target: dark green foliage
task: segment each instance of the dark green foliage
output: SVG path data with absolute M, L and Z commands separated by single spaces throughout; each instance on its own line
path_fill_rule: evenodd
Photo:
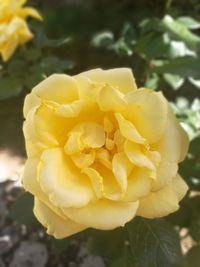
M 127 224 L 126 228 L 128 232 L 128 236 L 130 244 L 131 251 L 137 262 L 139 262 L 139 266 L 144 267 L 156 267 L 160 266 L 165 267 L 171 266 L 172 264 L 179 263 L 182 259 L 178 235 L 171 225 L 164 220 L 149 220 L 142 218 L 136 218 L 129 224 Z
M 125 228 L 119 228 L 115 230 L 103 232 L 101 231 L 91 231 L 88 245 L 90 253 L 97 255 L 101 255 L 108 259 L 108 267 L 156 267 L 160 266 L 165 267 L 171 266 L 171 264 L 180 263 L 182 259 L 178 235 L 171 225 L 164 220 L 149 220 L 138 217 L 131 222 L 126 224 Z
M 23 90 L 30 91 L 32 88 L 46 77 L 53 73 L 60 73 L 73 68 L 74 66 L 74 62 L 70 60 L 65 58 L 63 59 L 55 54 L 54 50 L 59 47 L 70 44 L 71 39 L 70 37 L 59 39 L 49 39 L 41 29 L 37 26 L 35 36 L 32 42 L 26 46 L 19 48 L 17 53 L 11 58 L 9 62 L 4 65 L 0 71 L 0 101 L 12 97 L 17 96 Z
M 14 220 L 21 224 L 32 225 L 37 225 L 38 223 L 34 215 L 33 214 L 33 204 L 34 206 L 33 196 L 29 193 L 25 193 L 17 199 L 10 207 L 8 216 Z

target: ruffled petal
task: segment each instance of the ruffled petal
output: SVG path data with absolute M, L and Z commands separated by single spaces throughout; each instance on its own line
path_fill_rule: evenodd
M 153 171 L 155 171 L 155 167 L 153 163 L 150 158 L 145 155 L 138 144 L 128 141 L 126 141 L 124 146 L 125 152 L 128 158 L 131 162 L 137 166 L 141 167 L 145 167 Z
M 143 168 L 134 168 L 128 179 L 128 184 L 126 193 L 124 197 L 123 201 L 135 201 L 149 194 L 151 189 L 152 180 L 149 174 L 149 171 Z
M 132 170 L 133 166 L 133 165 L 128 159 L 125 154 L 126 153 L 120 152 L 122 153 L 116 153 L 113 158 L 112 163 L 112 169 L 115 177 L 121 188 L 123 194 L 124 193 L 125 193 L 127 189 L 127 183 L 128 177 Z
M 53 235 L 55 238 L 59 239 L 64 238 L 84 230 L 88 227 L 86 227 L 81 225 L 74 222 L 67 218 L 64 219 L 55 213 L 47 206 L 36 197 L 35 198 L 34 209 L 34 213 L 37 218 L 42 225 L 47 228 L 47 232 L 49 235 Z
M 143 138 L 132 123 L 124 118 L 120 113 L 116 113 L 115 116 L 118 122 L 120 131 L 123 136 L 127 139 L 136 143 L 140 144 L 144 144 L 146 140 Z
M 25 189 L 34 195 L 38 195 L 36 196 L 41 199 L 43 202 L 47 202 L 48 200 L 48 198 L 41 189 L 37 179 L 38 173 L 38 168 L 39 160 L 36 158 L 30 158 L 32 159 L 27 159 L 26 164 L 25 162 L 24 170 L 22 178 L 22 183 Z
M 123 202 L 117 202 L 106 200 L 99 200 L 98 202 L 92 203 L 82 208 L 78 209 L 70 208 L 72 209 L 68 209 L 62 210 L 70 219 L 79 223 L 88 226 L 86 227 L 91 227 L 103 230 L 110 230 L 120 226 L 123 226 L 134 217 L 138 207 L 138 202 L 131 202 L 127 203 Z
M 136 214 L 147 218 L 153 218 L 162 217 L 167 215 L 178 210 L 179 206 L 179 201 L 183 198 L 186 193 L 188 189 L 188 187 L 182 178 L 178 175 L 174 177 L 170 184 L 167 186 L 158 191 L 150 193 L 150 194 L 140 200 L 140 202 L 139 207 Z
M 78 99 L 78 90 L 76 81 L 73 77 L 63 74 L 53 74 L 46 79 L 40 83 L 33 89 L 32 93 L 36 94 L 39 97 L 44 100 L 56 102 L 60 104 L 67 104 L 72 102 Z
M 69 104 L 61 105 L 58 106 L 55 111 L 56 114 L 63 117 L 69 118 L 78 116 L 82 110 L 86 107 L 87 103 L 83 100 L 77 100 Z
M 64 220 L 66 216 L 65 216 L 60 208 L 55 206 L 49 199 L 48 195 L 44 193 L 38 181 L 38 179 L 40 164 L 39 160 L 36 158 L 30 158 L 32 159 L 28 159 L 25 164 L 24 171 L 22 178 L 22 183 L 25 189 L 26 190 L 35 196 L 39 199 L 55 213 L 59 216 L 64 218 Z
M 166 127 L 164 134 L 162 138 L 158 143 L 154 145 L 155 149 L 159 151 L 164 159 L 170 162 L 178 162 L 182 161 L 185 157 L 188 150 L 189 142 L 187 134 L 185 132 L 180 125 L 180 124 L 174 115 L 169 107 L 167 120 Z
M 129 108 L 128 107 L 127 117 L 134 125 L 138 131 L 143 137 L 147 139 L 150 144 L 157 142 L 162 136 L 165 129 L 167 117 L 167 111 L 168 109 L 167 102 L 162 93 L 155 92 L 151 90 L 147 89 L 140 89 L 134 92 L 131 92 L 125 96 L 125 100 L 128 104 Z
M 79 169 L 75 167 L 69 158 L 64 153 L 60 148 L 56 148 L 54 149 L 49 149 L 43 152 L 41 158 L 39 175 L 39 179 L 40 185 L 43 191 L 48 195 L 50 200 L 56 206 L 65 208 L 70 207 L 81 207 L 86 205 L 94 198 L 94 194 L 87 178 L 84 174 L 81 174 Z
M 25 118 L 26 118 L 28 113 L 32 108 L 39 107 L 39 106 L 41 103 L 41 99 L 34 94 L 32 93 L 28 94 L 27 94 L 24 101 L 23 113 Z
M 123 114 L 125 111 L 126 106 L 127 104 L 125 100 L 124 99 L 124 94 L 119 91 L 113 87 L 111 87 L 107 85 L 106 85 L 101 88 L 101 89 L 98 96 L 98 104 L 101 110 L 102 111 L 107 112 L 105 111 L 110 111 L 119 112 Z
M 84 72 L 74 77 L 80 76 L 84 76 L 88 78 L 92 81 L 98 83 L 104 83 L 114 87 L 120 91 L 124 93 L 128 93 L 127 92 L 136 90 L 137 88 L 131 69 L 127 68 L 118 68 L 114 69 L 106 70 L 99 69 L 95 69 Z
M 160 163 L 157 169 L 157 173 L 156 178 L 152 183 L 152 191 L 157 191 L 161 189 L 165 186 L 169 184 L 176 175 L 178 170 L 178 164 L 176 163 L 165 161 L 163 158 Z
M 82 173 L 86 174 L 89 178 L 91 182 L 94 192 L 95 191 L 97 198 L 102 198 L 103 196 L 104 191 L 103 178 L 95 169 L 91 168 L 87 167 L 89 168 L 84 168 L 82 171 Z

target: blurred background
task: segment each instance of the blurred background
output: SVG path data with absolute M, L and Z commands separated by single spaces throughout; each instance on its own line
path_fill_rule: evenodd
M 133 71 L 138 87 L 144 87 L 162 91 L 171 104 L 184 129 L 188 133 L 191 143 L 187 159 L 180 165 L 180 172 L 190 187 L 189 193 L 182 202 L 180 210 L 165 219 L 178 235 L 178 245 L 181 249 L 180 262 L 175 265 L 173 261 L 159 267 L 200 267 L 200 261 L 200 2 L 196 0 L 108 0 L 31 0 L 27 4 L 36 8 L 43 17 L 43 22 L 28 21 L 30 29 L 35 33 L 32 41 L 18 49 L 7 63 L 0 62 L 0 267 L 108 267 L 142 267 L 147 265 L 137 264 L 129 265 L 122 261 L 115 261 L 117 253 L 127 244 L 120 239 L 120 233 L 111 231 L 106 235 L 87 231 L 64 240 L 56 240 L 46 235 L 44 229 L 35 219 L 32 212 L 33 200 L 31 196 L 23 191 L 19 181 L 26 156 L 22 131 L 23 116 L 22 109 L 25 95 L 39 82 L 52 73 L 60 73 L 75 74 L 92 68 L 99 67 L 107 69 L 114 67 L 130 67 Z

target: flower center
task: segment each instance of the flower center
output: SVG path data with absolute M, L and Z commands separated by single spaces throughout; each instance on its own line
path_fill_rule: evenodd
M 85 168 L 90 166 L 96 162 L 100 163 L 99 162 L 111 170 L 111 164 L 113 156 L 120 148 L 120 144 L 123 138 L 119 132 L 119 130 L 115 130 L 114 126 L 109 119 L 105 117 L 102 125 L 95 122 L 82 122 L 77 125 L 69 132 L 68 136 L 67 141 L 64 147 L 65 153 L 70 156 L 75 165 L 79 168 Z

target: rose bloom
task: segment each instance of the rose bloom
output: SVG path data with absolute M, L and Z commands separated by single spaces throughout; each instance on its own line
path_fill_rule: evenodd
M 18 45 L 21 45 L 29 41 L 33 36 L 28 27 L 26 21 L 27 17 L 30 16 L 40 20 L 42 19 L 38 12 L 34 8 L 28 7 L 22 7 L 28 0 L 1 0 L 0 3 L 0 53 L 2 57 L 3 61 L 7 61 L 12 55 L 16 49 Z
M 138 215 L 147 218 L 153 218 L 165 216 L 179 209 L 179 202 L 184 196 L 188 188 L 186 184 L 177 172 L 178 168 L 178 163 L 184 159 L 188 148 L 188 138 L 175 117 L 167 101 L 162 93 L 143 88 L 137 89 L 131 70 L 126 68 L 108 70 L 96 69 L 73 76 L 62 74 L 55 74 L 49 77 L 34 88 L 31 93 L 26 96 L 24 107 L 24 115 L 26 119 L 24 123 L 24 132 L 28 157 L 25 166 L 23 181 L 24 188 L 34 195 L 34 213 L 37 218 L 47 229 L 47 233 L 57 238 L 63 238 L 90 227 L 105 230 L 113 229 L 124 225 Z

